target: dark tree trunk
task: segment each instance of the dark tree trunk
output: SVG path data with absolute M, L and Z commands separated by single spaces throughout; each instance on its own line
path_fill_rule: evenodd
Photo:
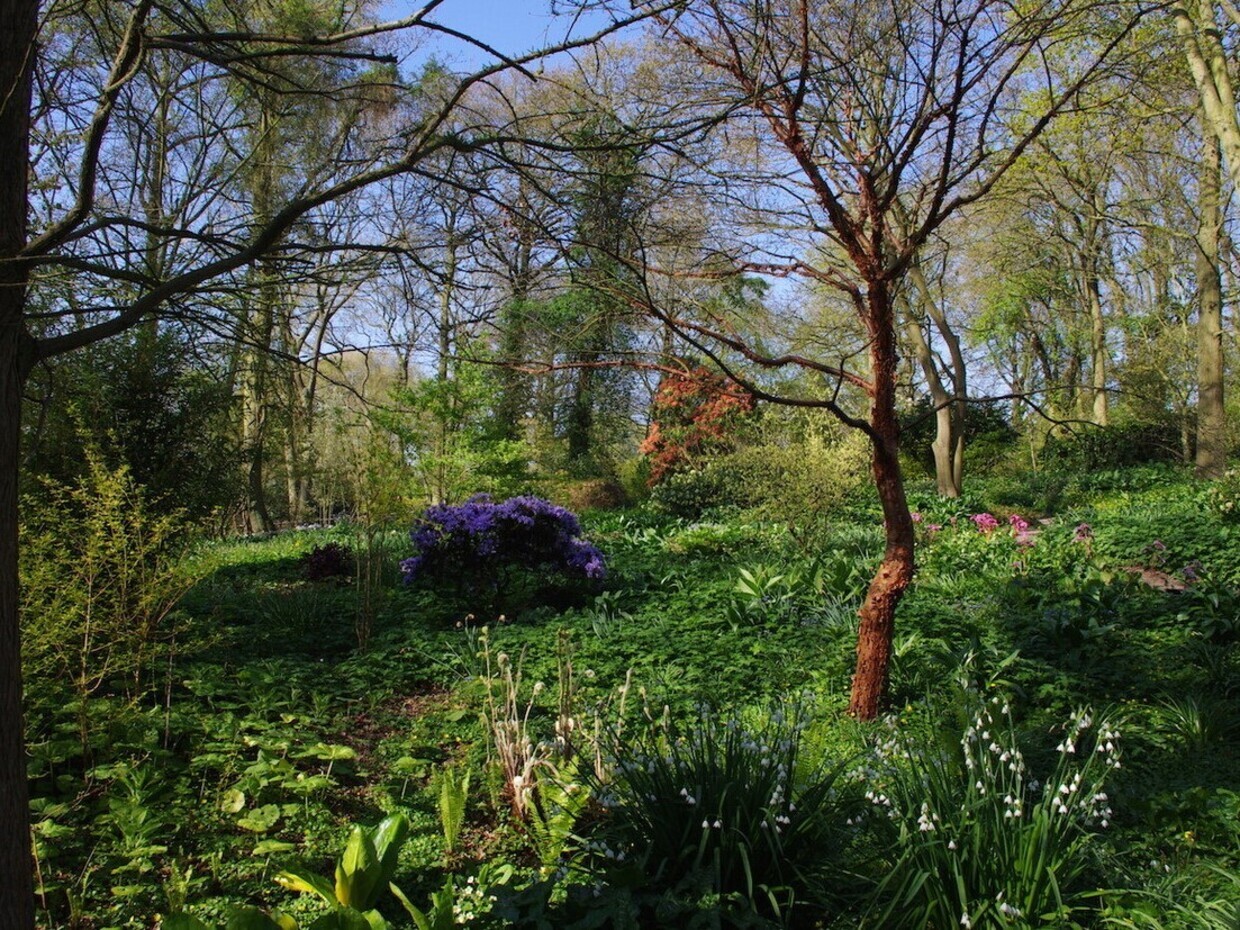
M 27 242 L 27 176 L 31 74 L 35 45 L 37 4 L 28 0 L 0 0 L 0 307 L 0 926 L 8 930 L 27 930 L 34 926 L 31 843 L 23 712 L 18 583 L 18 474 L 22 386 L 32 363 L 33 345 L 23 325 L 28 274 L 26 266 L 15 259 Z
M 883 560 L 870 584 L 860 614 L 856 667 L 852 682 L 849 713 L 862 721 L 876 719 L 886 698 L 896 610 L 914 575 L 914 528 L 905 493 L 899 461 L 899 430 L 895 407 L 898 359 L 891 295 L 884 281 L 871 284 L 867 298 L 866 316 L 871 340 L 870 354 L 873 384 L 869 422 L 873 449 L 873 472 L 884 515 L 886 543 Z

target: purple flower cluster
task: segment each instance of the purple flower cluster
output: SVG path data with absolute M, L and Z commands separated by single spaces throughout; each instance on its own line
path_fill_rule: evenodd
M 568 510 L 533 496 L 515 497 L 496 504 L 488 495 L 478 495 L 459 505 L 438 505 L 428 508 L 410 533 L 416 555 L 401 562 L 401 568 L 407 582 L 424 575 L 448 572 L 492 576 L 503 566 L 518 565 L 533 568 L 547 568 L 591 579 L 602 579 L 606 572 L 602 553 L 593 545 L 580 538 L 581 528 L 578 518 Z

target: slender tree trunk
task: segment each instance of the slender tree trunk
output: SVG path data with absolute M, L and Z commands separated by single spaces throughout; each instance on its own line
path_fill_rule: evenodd
M 1103 309 L 1098 275 L 1092 271 L 1088 272 L 1087 289 L 1091 323 L 1091 419 L 1099 426 L 1109 425 L 1109 409 L 1107 389 L 1108 367 L 1108 351 L 1106 339 L 1106 322 Z
M 958 497 L 960 493 L 954 479 L 953 459 L 952 396 L 945 387 L 920 321 L 910 313 L 906 328 L 921 369 L 926 380 L 935 414 L 936 429 L 931 448 L 933 456 L 937 491 L 940 496 L 952 498 Z
M 22 389 L 33 361 L 33 345 L 23 323 L 29 270 L 15 259 L 27 242 L 27 177 L 30 99 L 38 4 L 27 0 L 0 0 L 0 299 L 0 926 L 8 930 L 28 930 L 34 926 L 33 874 L 24 727 L 18 591 L 18 480 Z
M 243 370 L 242 413 L 243 444 L 247 463 L 249 497 L 247 529 L 266 533 L 274 528 L 267 503 L 265 470 L 271 397 L 270 357 L 280 285 L 268 260 L 256 264 L 251 276 L 254 304 L 245 309 L 246 317 L 243 326 L 242 366 Z M 259 94 L 258 136 L 255 142 L 255 173 L 251 181 L 255 224 L 260 228 L 271 220 L 275 195 L 275 118 L 267 94 Z
M 519 210 L 514 219 L 517 229 L 516 247 L 510 266 L 509 299 L 504 309 L 501 334 L 500 359 L 511 367 L 525 360 L 528 351 L 527 320 L 527 302 L 531 288 L 534 227 L 527 217 L 529 207 L 523 179 L 519 199 Z M 501 371 L 500 395 L 496 410 L 499 436 L 509 441 L 522 438 L 531 398 L 531 391 L 527 376 L 509 367 Z
M 1176 28 L 1185 51 L 1189 67 L 1199 91 L 1208 132 L 1219 140 L 1233 184 L 1240 190 L 1240 123 L 1237 119 L 1235 93 L 1231 78 L 1228 57 L 1220 38 L 1221 31 L 1216 23 L 1213 0 L 1184 0 L 1170 7 Z
M 869 423 L 872 431 L 873 472 L 885 520 L 886 545 L 883 560 L 869 586 L 860 614 L 856 669 L 853 677 L 849 713 L 863 721 L 877 718 L 887 694 L 895 617 L 898 605 L 912 580 L 914 565 L 914 529 L 904 489 L 899 460 L 899 430 L 895 408 L 898 362 L 892 302 L 886 282 L 872 282 L 867 295 L 866 317 L 871 340 L 870 351 L 873 385 Z
M 967 372 L 959 338 L 951 327 L 943 309 L 934 298 L 919 261 L 915 260 L 909 268 L 908 275 L 918 290 L 923 306 L 933 322 L 948 352 L 952 392 L 947 391 L 925 339 L 921 340 L 925 347 L 916 347 L 923 371 L 933 371 L 933 378 L 941 395 L 934 398 L 935 383 L 931 387 L 936 407 L 936 437 L 933 448 L 935 457 L 936 481 L 940 495 L 947 497 L 959 497 L 963 490 L 965 431 L 967 416 Z
M 1197 324 L 1198 369 L 1197 434 L 1196 471 L 1200 477 L 1217 478 L 1226 469 L 1227 443 L 1224 398 L 1224 375 L 1221 280 L 1219 270 L 1219 241 L 1221 230 L 1221 190 L 1220 145 L 1206 126 L 1200 178 L 1200 220 L 1197 236 L 1195 262 L 1200 305 Z
M 457 271 L 457 242 L 455 237 L 457 214 L 453 211 L 449 217 L 445 255 L 444 283 L 440 295 L 438 334 L 437 383 L 442 386 L 447 384 L 451 378 L 454 368 L 451 362 L 454 346 L 455 325 L 453 314 L 453 304 Z M 439 412 L 435 477 L 431 495 L 433 504 L 444 503 L 448 495 L 448 458 L 453 432 L 456 427 L 454 410 L 441 404 Z

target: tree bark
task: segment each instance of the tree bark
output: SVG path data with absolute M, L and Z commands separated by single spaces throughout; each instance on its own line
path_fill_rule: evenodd
M 1216 23 L 1213 0 L 1184 0 L 1171 8 L 1177 32 L 1184 48 L 1191 73 L 1198 88 L 1208 130 L 1219 140 L 1233 184 L 1240 190 L 1240 121 L 1237 116 L 1235 93 L 1230 73 L 1227 54 L 1220 39 L 1221 31 Z
M 934 408 L 936 427 L 935 436 L 931 446 L 934 464 L 937 491 L 940 496 L 950 498 L 960 497 L 960 490 L 956 485 L 953 464 L 952 396 L 945 388 L 931 349 L 923 331 L 921 321 L 913 316 L 911 308 L 906 328 L 927 385 Z
M 15 258 L 26 245 L 30 93 L 38 4 L 29 0 L 0 0 L 0 166 L 0 275 L 0 926 L 10 930 L 28 930 L 34 926 L 33 874 L 24 727 L 18 584 L 18 483 L 22 388 L 33 361 L 33 343 L 25 328 L 24 317 L 29 267 Z
M 873 385 L 869 422 L 873 452 L 872 467 L 885 521 L 886 544 L 883 560 L 870 584 L 860 614 L 856 667 L 852 682 L 849 713 L 860 720 L 873 720 L 880 714 L 887 692 L 896 610 L 914 575 L 914 528 L 905 493 L 899 460 L 899 429 L 895 407 L 898 362 L 892 302 L 886 281 L 872 282 L 867 292 L 866 320 L 871 340 L 870 351 Z
M 918 289 L 924 307 L 934 324 L 948 352 L 952 388 L 950 408 L 943 406 L 949 398 L 926 344 L 924 359 L 921 347 L 917 349 L 922 366 L 925 371 L 928 360 L 943 397 L 934 397 L 936 408 L 936 437 L 933 448 L 935 457 L 936 481 L 940 496 L 958 498 L 963 491 L 965 432 L 967 413 L 967 373 L 960 339 L 951 326 L 943 309 L 933 297 L 919 260 L 915 259 L 908 269 L 910 279 Z
M 1107 389 L 1109 358 L 1106 336 L 1106 322 L 1101 295 L 1099 278 L 1094 268 L 1087 272 L 1086 287 L 1090 311 L 1091 329 L 1091 383 L 1090 387 L 1091 401 L 1090 415 L 1093 422 L 1100 426 L 1107 426 L 1109 422 L 1109 409 Z
M 1200 477 L 1215 478 L 1221 476 L 1226 467 L 1227 455 L 1222 318 L 1222 293 L 1219 269 L 1219 239 L 1221 231 L 1221 176 L 1219 143 L 1206 126 L 1199 184 L 1200 217 L 1196 240 L 1195 262 L 1199 301 L 1197 328 L 1198 368 L 1197 434 L 1196 471 Z

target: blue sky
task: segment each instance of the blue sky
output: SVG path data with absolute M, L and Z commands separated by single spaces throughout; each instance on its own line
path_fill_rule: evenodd
M 508 55 L 517 55 L 564 39 L 565 35 L 583 36 L 597 30 L 606 20 L 599 16 L 584 17 L 574 26 L 572 16 L 550 14 L 551 0 L 445 0 L 430 17 L 434 21 L 470 35 Z M 487 62 L 487 56 L 480 50 L 461 42 L 444 37 L 419 49 L 418 57 L 432 52 L 455 70 L 471 70 Z M 399 0 L 387 4 L 384 10 L 385 17 L 394 18 L 409 15 L 420 7 L 422 3 Z

